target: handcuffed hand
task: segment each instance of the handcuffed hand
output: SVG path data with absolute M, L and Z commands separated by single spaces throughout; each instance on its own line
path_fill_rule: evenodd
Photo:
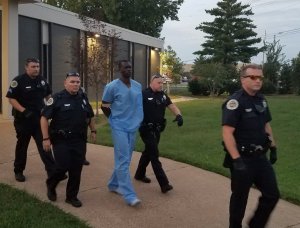
M 276 146 L 272 146 L 274 147 L 270 147 L 270 159 L 269 159 L 271 164 L 275 164 L 277 160 L 277 150 Z
M 234 170 L 239 171 L 245 171 L 247 167 L 246 166 L 244 162 L 241 157 L 239 157 L 237 158 L 232 160 L 233 162 L 233 166 Z
M 31 111 L 27 109 L 25 109 L 22 113 L 25 118 L 27 118 L 27 119 L 32 117 L 34 113 Z
M 177 124 L 179 127 L 183 125 L 183 120 L 182 115 L 179 114 L 175 116 L 177 117 L 172 121 L 175 122 L 177 121 Z

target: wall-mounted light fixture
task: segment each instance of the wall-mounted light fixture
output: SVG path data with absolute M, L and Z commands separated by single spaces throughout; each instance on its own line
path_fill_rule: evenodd
M 160 48 L 155 47 L 151 47 L 151 50 L 156 51 L 160 51 Z

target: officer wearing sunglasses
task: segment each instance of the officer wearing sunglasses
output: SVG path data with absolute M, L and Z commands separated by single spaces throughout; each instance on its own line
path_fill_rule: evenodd
M 277 204 L 279 197 L 279 192 L 274 170 L 272 166 L 277 160 L 276 146 L 271 127 L 270 122 L 272 120 L 269 108 L 265 97 L 259 92 L 263 83 L 262 67 L 253 63 L 245 66 L 241 69 L 240 77 L 242 88 L 231 96 L 222 106 L 222 130 L 224 150 L 226 151 L 224 162 L 225 167 L 230 168 L 231 174 L 231 188 L 232 192 L 230 200 L 230 209 L 229 228 L 241 228 L 250 189 L 253 183 L 262 194 L 258 203 L 257 208 L 248 224 L 250 228 L 265 227 L 271 213 Z M 267 158 L 267 151 L 270 150 L 269 158 Z

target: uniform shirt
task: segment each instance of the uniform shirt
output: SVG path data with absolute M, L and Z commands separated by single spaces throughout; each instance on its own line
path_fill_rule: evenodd
M 14 78 L 10 85 L 10 86 L 6 95 L 7 98 L 11 98 L 15 99 L 26 109 L 28 109 L 35 112 L 40 112 L 44 105 L 44 103 L 43 99 L 49 95 L 50 95 L 52 91 L 51 90 L 48 83 L 46 81 L 42 76 L 38 76 L 34 79 L 30 78 L 27 74 L 23 74 L 18 76 Z
M 127 132 L 133 132 L 138 129 L 143 118 L 142 92 L 141 85 L 134 80 L 130 79 L 131 86 L 127 87 L 120 79 L 117 79 L 107 84 L 104 90 L 102 100 L 111 104 L 110 109 L 111 107 L 111 113 L 109 117 L 109 122 L 112 129 L 121 130 Z
M 266 141 L 266 137 L 265 124 L 271 121 L 271 115 L 268 107 L 267 102 L 263 95 L 258 93 L 254 96 L 249 96 L 244 90 L 240 90 L 234 94 L 223 104 L 222 109 L 223 110 L 222 117 L 222 125 L 227 125 L 235 128 L 234 136 L 238 145 L 248 145 L 252 144 L 261 145 L 265 145 Z
M 168 107 L 172 103 L 170 99 L 163 91 L 155 92 L 149 87 L 143 91 L 143 102 L 144 118 L 143 122 L 146 123 L 163 123 L 164 121 L 165 111 L 167 106 Z
M 65 90 L 60 91 L 62 92 L 57 93 L 51 98 L 47 102 L 46 106 L 42 109 L 42 115 L 48 119 L 52 119 L 50 126 L 51 130 L 65 130 L 70 131 L 74 133 L 84 133 L 86 132 L 89 121 L 94 115 L 93 109 L 89 103 L 88 99 L 84 93 L 80 92 L 76 95 L 72 95 Z

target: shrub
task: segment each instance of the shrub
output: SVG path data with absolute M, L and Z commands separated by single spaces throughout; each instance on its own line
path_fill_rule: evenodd
M 196 77 L 195 77 L 190 81 L 188 83 L 188 91 L 192 93 L 192 95 L 201 95 L 208 96 L 209 94 L 209 90 L 207 85 L 206 80 L 200 80 Z
M 276 88 L 274 84 L 270 81 L 267 79 L 266 79 L 263 84 L 261 91 L 262 93 L 267 94 L 272 94 L 276 93 Z
M 200 85 L 198 79 L 199 78 L 193 78 L 192 80 L 188 82 L 188 91 L 192 93 L 192 95 L 199 95 L 200 93 Z

